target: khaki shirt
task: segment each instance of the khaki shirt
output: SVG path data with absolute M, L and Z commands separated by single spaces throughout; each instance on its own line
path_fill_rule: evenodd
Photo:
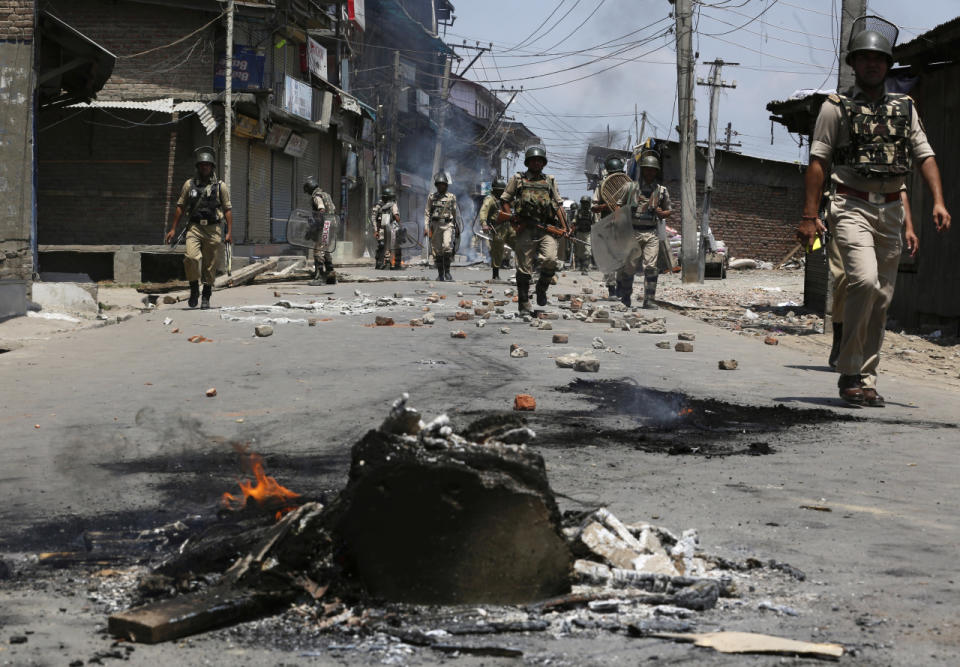
M 849 123 L 838 103 L 828 98 L 821 107 L 811 139 L 810 156 L 822 159 L 829 164 L 832 160 L 834 150 L 849 145 Z M 867 192 L 893 193 L 901 189 L 906 185 L 906 175 L 895 176 L 887 179 L 869 179 L 859 174 L 850 165 L 834 165 L 832 171 L 832 179 L 834 183 Z M 916 111 L 915 105 L 911 105 L 910 140 L 914 162 L 919 163 L 923 160 L 934 155 Z M 854 99 L 867 100 L 864 93 L 855 85 L 847 94 Z
M 220 204 L 217 210 L 217 219 L 223 221 L 225 212 L 232 209 L 229 190 L 225 182 L 219 181 L 220 185 L 219 190 L 219 198 Z M 195 178 L 189 178 L 184 184 L 176 205 L 186 212 L 187 202 L 190 189 L 192 189 Z M 198 182 L 198 187 L 201 191 L 201 196 L 209 193 L 214 184 L 213 179 L 205 185 L 199 185 L 199 178 L 197 178 Z
M 502 202 L 512 203 L 517 195 L 520 188 L 522 178 L 525 177 L 529 180 L 537 180 L 540 178 L 546 178 L 550 183 L 550 193 L 551 199 L 558 207 L 562 205 L 562 201 L 555 178 L 551 175 L 542 174 L 536 178 L 532 177 L 529 172 L 522 173 L 517 173 L 512 176 L 500 198 Z
M 389 218 L 390 222 L 396 222 L 399 218 L 399 208 L 396 202 L 390 201 L 388 202 L 380 202 L 374 207 L 373 216 L 373 223 L 376 230 L 382 230 L 383 224 L 383 218 L 385 214 L 389 214 Z
M 314 212 L 320 213 L 326 215 L 335 215 L 336 208 L 330 195 L 318 187 L 311 193 L 311 203 Z
M 485 197 L 478 215 L 479 220 L 483 223 L 488 224 L 496 224 L 496 215 L 500 208 L 499 200 L 491 194 Z
M 424 215 L 424 219 L 425 229 L 431 225 L 431 211 L 434 207 L 434 202 L 440 202 L 438 208 L 449 212 L 451 216 L 450 222 L 455 222 L 458 227 L 462 229 L 462 221 L 460 212 L 456 197 L 453 193 L 448 191 L 442 195 L 438 192 L 431 193 L 427 199 Z

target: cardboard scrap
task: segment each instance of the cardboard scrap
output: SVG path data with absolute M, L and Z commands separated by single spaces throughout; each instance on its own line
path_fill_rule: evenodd
M 694 645 L 713 649 L 722 653 L 744 654 L 748 653 L 771 654 L 835 659 L 843 656 L 844 648 L 838 644 L 814 643 L 783 638 L 764 634 L 740 632 L 682 633 L 672 633 L 666 632 L 652 634 L 653 637 L 678 640 L 684 642 L 692 642 Z

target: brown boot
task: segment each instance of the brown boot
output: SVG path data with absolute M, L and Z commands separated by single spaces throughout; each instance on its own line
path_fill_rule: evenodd
M 885 401 L 883 397 L 879 395 L 875 388 L 862 388 L 863 400 L 863 404 L 869 407 L 881 408 L 885 407 Z
M 859 375 L 841 375 L 838 382 L 839 394 L 840 398 L 850 405 L 862 406 L 865 402 L 865 392 L 863 388 L 861 379 Z

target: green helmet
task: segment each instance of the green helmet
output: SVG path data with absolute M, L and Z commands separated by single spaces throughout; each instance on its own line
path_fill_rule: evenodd
M 862 31 L 850 40 L 848 52 L 846 56 L 846 63 L 851 66 L 853 57 L 857 52 L 878 52 L 885 55 L 889 66 L 893 66 L 892 47 L 888 39 L 878 32 L 872 31 Z
M 547 161 L 547 157 L 545 148 L 541 146 L 528 147 L 525 153 L 524 165 L 529 167 L 529 162 L 532 157 L 541 157 L 546 165 Z
M 621 172 L 624 170 L 624 164 L 622 159 L 616 156 L 610 156 L 605 159 L 604 167 L 608 173 Z
M 305 178 L 303 185 L 303 191 L 308 194 L 312 194 L 314 190 L 318 187 L 318 183 L 316 177 L 312 175 L 310 175 Z
M 584 206 L 588 206 L 588 207 L 592 205 L 592 200 L 591 196 L 583 195 L 580 200 L 580 204 L 581 208 Z
M 496 192 L 503 192 L 506 187 L 506 183 L 504 179 L 497 178 L 492 182 L 491 191 L 495 193 Z
M 641 156 L 639 164 L 640 168 L 653 168 L 661 171 L 661 166 L 660 161 L 656 155 L 651 153 L 647 153 Z
M 439 171 L 434 177 L 434 184 L 437 185 L 442 183 L 449 185 L 451 181 L 449 174 L 445 171 Z
M 195 152 L 195 165 L 198 166 L 202 163 L 210 163 L 215 169 L 216 165 L 216 159 L 214 149 L 208 146 L 204 146 L 196 149 Z
M 393 200 L 396 196 L 395 190 L 392 186 L 388 186 L 383 189 L 382 193 L 381 198 L 385 201 Z

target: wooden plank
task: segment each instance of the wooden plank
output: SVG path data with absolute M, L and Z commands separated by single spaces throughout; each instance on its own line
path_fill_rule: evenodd
M 797 252 L 801 250 L 802 246 L 800 243 L 797 243 L 789 253 L 783 257 L 777 265 L 776 264 L 777 268 L 781 268 L 785 264 L 792 259 Z
M 224 275 L 217 278 L 214 284 L 214 288 L 226 288 L 239 286 L 247 283 L 257 276 L 264 272 L 274 269 L 277 265 L 279 261 L 276 257 L 266 260 L 261 260 L 236 271 L 231 275 Z
M 221 587 L 202 592 L 189 594 L 135 608 L 109 616 L 108 629 L 112 635 L 132 641 L 151 644 L 167 641 L 258 618 L 276 613 L 291 602 L 296 595 L 291 592 L 280 592 L 266 593 L 254 590 L 229 587 Z

